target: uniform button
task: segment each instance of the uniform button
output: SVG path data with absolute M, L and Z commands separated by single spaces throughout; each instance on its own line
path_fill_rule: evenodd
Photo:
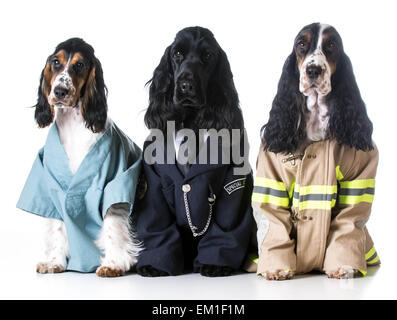
M 307 158 L 311 159 L 312 157 L 313 156 L 309 154 L 307 157 Z
M 313 153 L 312 158 L 315 159 L 316 157 L 315 153 L 314 155 Z
M 191 188 L 192 187 L 188 184 L 184 184 L 182 187 L 182 191 L 186 193 L 189 192 L 190 192 Z

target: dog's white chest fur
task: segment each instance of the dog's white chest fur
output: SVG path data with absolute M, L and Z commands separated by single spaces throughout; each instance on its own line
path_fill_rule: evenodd
M 328 129 L 329 117 L 328 108 L 325 102 L 325 96 L 317 94 L 316 90 L 312 90 L 312 91 L 307 97 L 305 114 L 306 128 L 307 137 L 312 141 L 320 141 L 326 139 L 328 134 Z
M 67 155 L 69 162 L 69 166 L 72 173 L 75 174 L 83 160 L 92 146 L 100 137 L 103 133 L 94 133 L 86 127 L 85 122 L 82 116 L 80 106 L 72 108 L 70 107 L 60 108 L 55 107 L 56 113 L 56 123 L 62 145 Z

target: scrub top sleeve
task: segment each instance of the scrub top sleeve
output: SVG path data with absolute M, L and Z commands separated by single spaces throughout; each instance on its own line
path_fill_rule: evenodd
M 31 213 L 45 217 L 62 220 L 62 218 L 54 205 L 49 193 L 46 182 L 43 162 L 44 152 L 44 148 L 39 150 L 39 151 L 23 189 L 16 206 L 18 208 Z
M 140 156 L 128 169 L 116 175 L 116 177 L 108 183 L 104 189 L 102 211 L 102 217 L 104 218 L 108 209 L 114 204 L 119 203 L 126 203 L 130 204 L 129 214 L 131 214 L 134 203 L 136 190 L 141 169 L 142 161 Z

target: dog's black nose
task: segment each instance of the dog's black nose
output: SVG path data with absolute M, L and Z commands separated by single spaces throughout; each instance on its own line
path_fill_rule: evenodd
M 61 87 L 56 87 L 54 90 L 54 92 L 55 96 L 59 99 L 64 99 L 66 95 L 67 95 L 69 90 L 65 88 Z
M 309 78 L 313 80 L 315 80 L 320 76 L 322 72 L 322 68 L 319 66 L 315 65 L 311 65 L 306 68 L 306 73 Z
M 195 93 L 195 87 L 192 81 L 190 80 L 182 80 L 179 85 L 180 89 L 181 92 L 186 95 L 194 95 Z

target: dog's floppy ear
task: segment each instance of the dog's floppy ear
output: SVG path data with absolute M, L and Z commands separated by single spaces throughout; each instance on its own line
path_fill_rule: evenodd
M 371 122 L 368 117 L 365 105 L 361 97 L 360 92 L 355 79 L 351 62 L 347 55 L 343 53 L 335 72 L 331 77 L 332 90 L 326 99 L 330 114 L 329 127 L 331 136 L 337 140 L 339 144 L 344 144 L 357 149 L 366 151 L 373 149 L 372 136 L 373 127 Z
M 244 129 L 244 124 L 241 110 L 239 107 L 239 103 L 238 94 L 234 86 L 233 76 L 226 53 L 220 48 L 219 49 L 218 60 L 208 84 L 208 99 L 207 104 L 210 117 L 204 115 L 205 120 L 210 122 L 210 127 L 219 130 L 223 128 L 234 129 Z
M 38 90 L 38 98 L 37 102 L 35 106 L 35 119 L 39 127 L 42 128 L 46 127 L 52 123 L 54 118 L 54 110 L 52 106 L 50 106 L 47 99 L 51 89 L 49 81 L 50 81 L 50 65 L 48 59 L 46 65 L 42 71 L 40 79 L 40 82 Z
M 175 108 L 173 105 L 174 79 L 173 69 L 171 63 L 170 51 L 172 46 L 168 46 L 165 51 L 158 66 L 156 67 L 151 80 L 146 84 L 150 84 L 149 93 L 149 106 L 145 114 L 144 120 L 146 125 L 149 129 L 156 128 L 165 132 L 168 119 L 178 122 L 178 116 L 182 116 L 182 113 L 175 112 Z
M 303 106 L 305 102 L 305 98 L 299 91 L 299 75 L 296 56 L 293 51 L 286 60 L 284 64 L 282 74 L 278 84 L 278 91 L 273 101 L 268 122 L 261 128 L 261 136 L 264 149 L 274 152 L 295 152 L 300 141 L 304 139 L 306 135 L 305 130 L 305 120 L 303 114 Z
M 104 82 L 102 69 L 100 61 L 94 56 L 92 64 L 88 77 L 82 92 L 82 103 L 81 108 L 83 117 L 86 123 L 86 126 L 94 132 L 101 132 L 104 130 L 107 118 L 107 89 Z

